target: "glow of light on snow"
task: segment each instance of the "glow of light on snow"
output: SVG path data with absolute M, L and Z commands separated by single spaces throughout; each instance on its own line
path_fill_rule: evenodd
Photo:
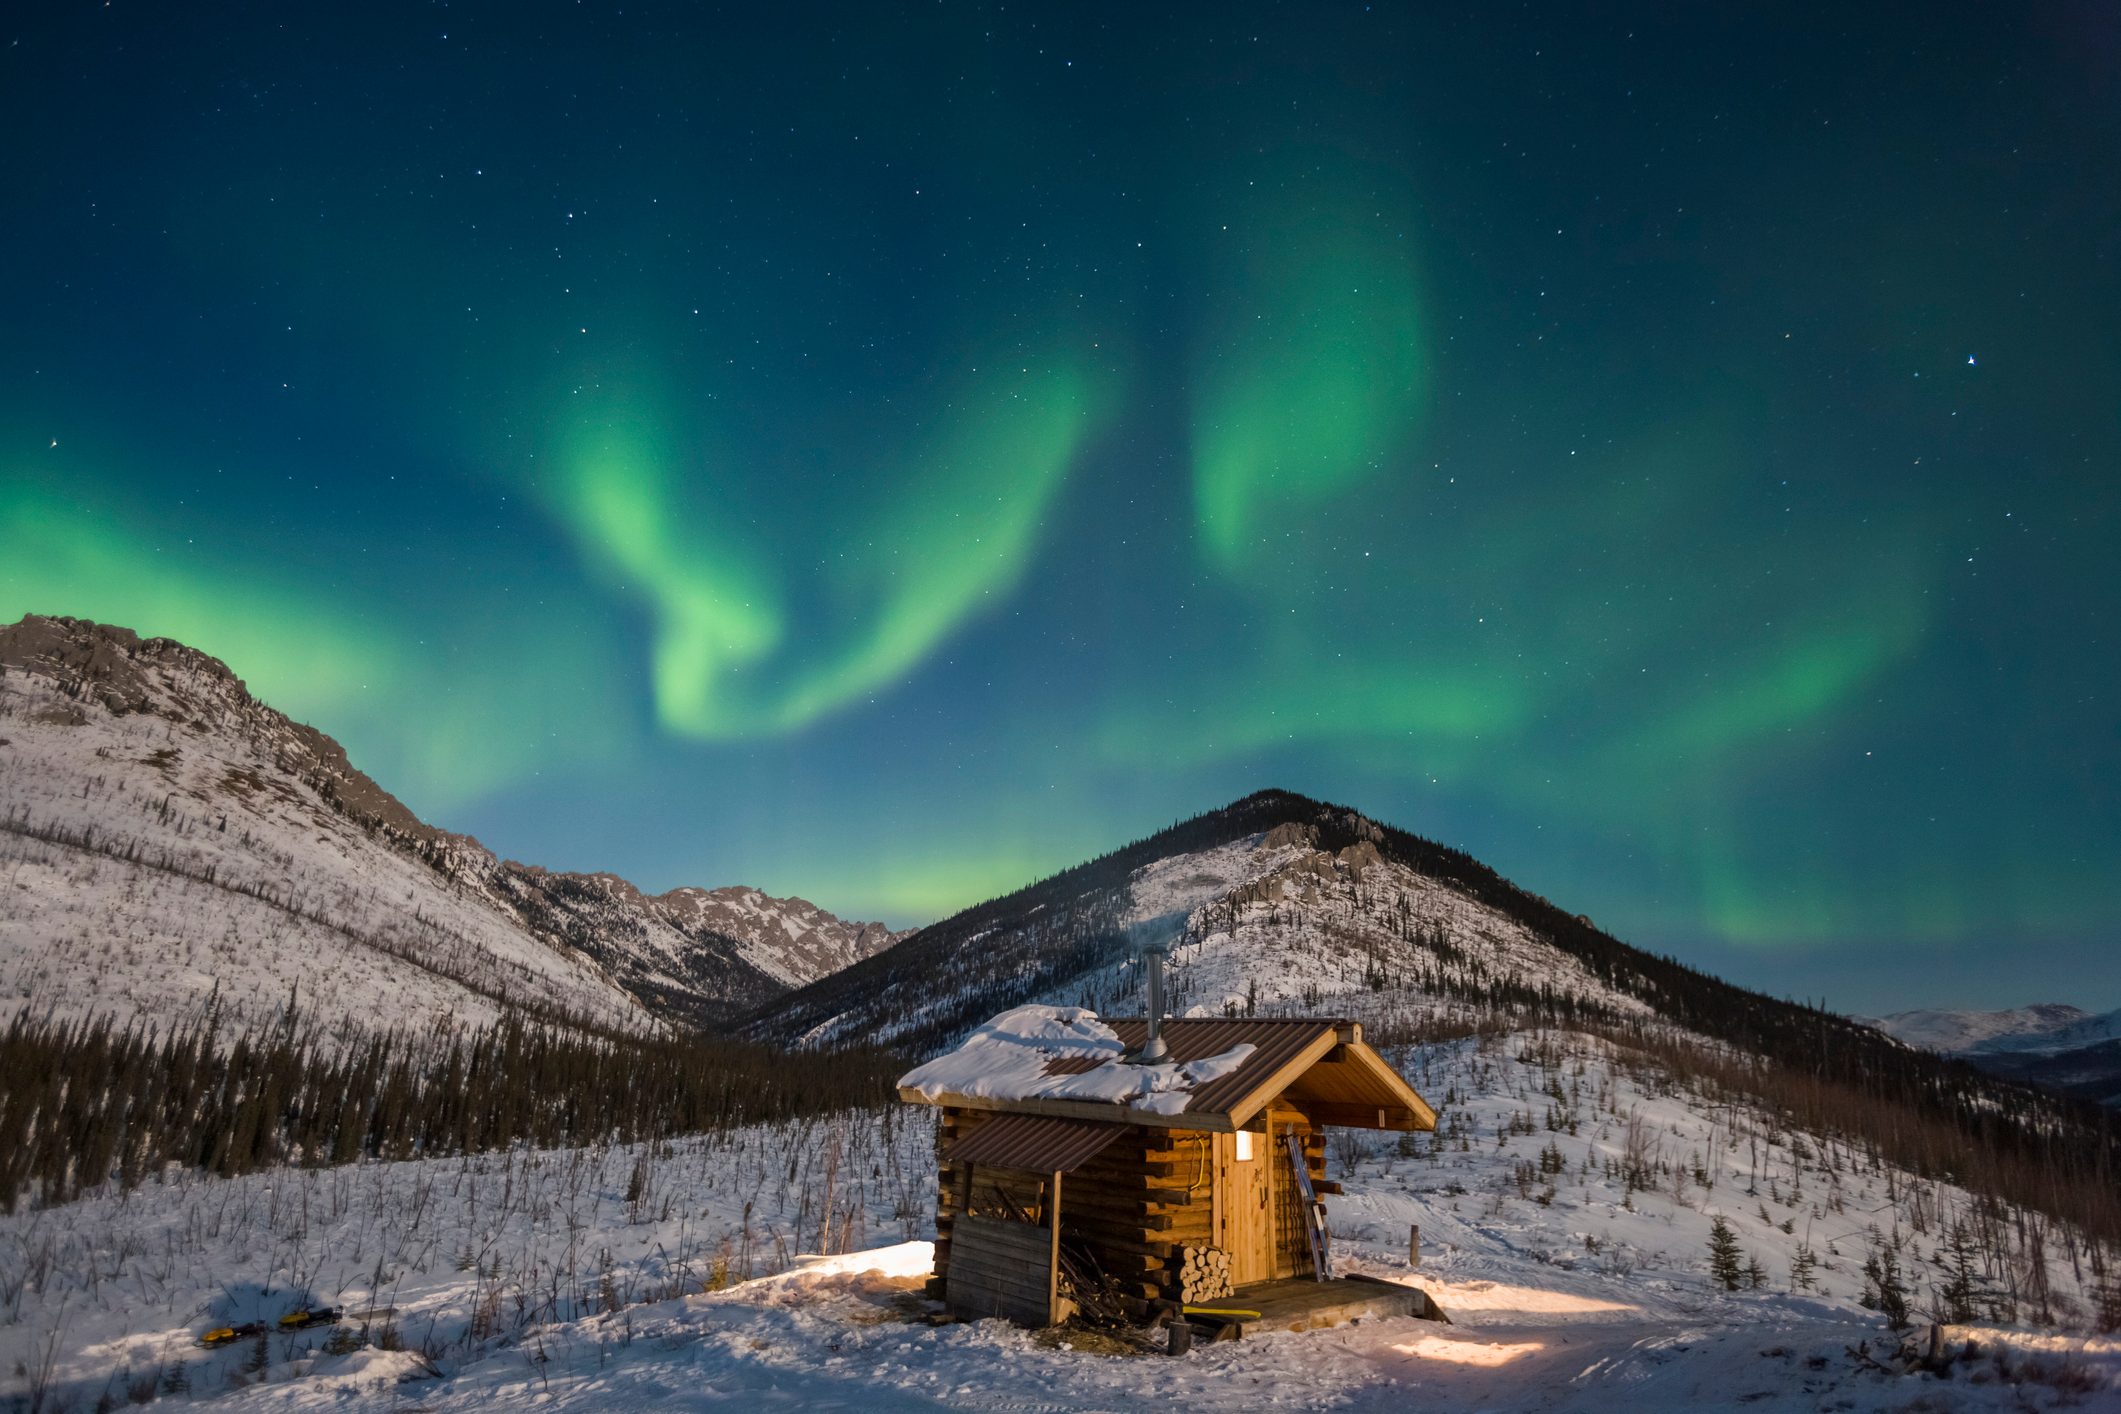
M 789 1275 L 811 1277 L 873 1272 L 892 1278 L 925 1277 L 934 1271 L 933 1243 L 928 1241 L 909 1241 L 888 1246 L 832 1255 L 804 1254 L 796 1256 L 797 1269 Z
M 1563 1315 L 1611 1314 L 1637 1311 L 1639 1307 L 1549 1289 L 1484 1282 L 1480 1282 L 1433 1293 L 1449 1310 L 1459 1313 L 1475 1312 Z
M 1545 1342 L 1526 1342 L 1511 1344 L 1472 1341 L 1435 1336 L 1426 1336 L 1413 1342 L 1393 1344 L 1390 1348 L 1398 1353 L 1415 1359 L 1468 1366 L 1497 1367 L 1547 1349 Z

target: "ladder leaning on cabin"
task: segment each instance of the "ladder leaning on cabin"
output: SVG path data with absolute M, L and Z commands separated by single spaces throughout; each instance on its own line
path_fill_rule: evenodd
M 1292 1124 L 1286 1128 L 1284 1136 L 1304 1210 L 1304 1222 L 1317 1280 L 1326 1281 L 1331 1279 L 1329 1240 L 1324 1206 L 1314 1189 L 1297 1130 Z

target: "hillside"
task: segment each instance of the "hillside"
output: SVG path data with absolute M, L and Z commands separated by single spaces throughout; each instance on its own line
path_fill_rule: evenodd
M 1139 1009 L 1132 949 L 1149 936 L 1171 940 L 1170 986 L 1175 1014 L 1332 1014 L 1363 1021 L 1372 1040 L 1390 1046 L 1473 1027 L 1506 1030 L 1549 1025 L 1620 1038 L 1718 1073 L 1756 1099 L 1869 1144 L 1889 1136 L 1897 1161 L 1919 1170 L 1960 1174 L 2013 1194 L 2046 1183 L 2061 1215 L 2121 1236 L 2114 1175 L 2121 1171 L 2121 1122 L 2089 1105 L 1995 1078 L 1959 1061 L 1912 1049 L 1854 1019 L 1748 991 L 1613 938 L 1590 922 L 1512 884 L 1466 855 L 1330 804 L 1269 790 L 924 929 L 899 947 L 770 1002 L 744 1024 L 754 1038 L 810 1045 L 874 1042 L 932 1054 L 995 1012 L 1028 1001 L 1076 1004 L 1119 1015 Z
M 473 839 L 432 828 L 352 765 L 336 741 L 257 702 L 224 663 L 182 645 L 84 621 L 30 616 L 0 632 L 0 1008 L 179 1020 L 212 1009 L 235 1031 L 298 1008 L 321 1027 L 484 1025 L 506 1012 L 620 1030 L 715 1021 L 892 944 L 896 936 L 880 925 L 844 922 L 807 903 L 740 887 L 645 895 L 615 875 L 557 873 L 499 859 Z
M 276 1408 L 558 1409 L 776 1407 L 906 1410 L 1331 1409 L 1498 1411 L 1947 1409 L 1964 1412 L 2107 1406 L 2121 1393 L 2121 1337 L 2097 1334 L 2121 1311 L 2115 1255 L 2065 1228 L 1877 1162 L 1864 1147 L 1794 1130 L 1623 1047 L 1565 1031 L 1441 1039 L 1394 1056 L 1442 1112 L 1434 1136 L 1333 1132 L 1329 1208 L 1335 1270 L 1421 1284 L 1453 1320 L 1375 1319 L 1324 1332 L 1268 1332 L 1167 1360 L 1153 1331 L 1030 1333 L 994 1321 L 940 1324 L 919 1290 L 932 1265 L 934 1113 L 901 1107 L 626 1146 L 540 1150 L 156 1184 L 0 1219 L 0 1266 L 25 1274 L 0 1306 L 0 1367 L 32 1371 L 55 1406 L 83 1409 L 155 1396 L 273 1402 Z M 1895 1357 L 1925 1350 L 1926 1331 L 1890 1332 L 1866 1268 L 1891 1252 L 1913 1311 L 1943 1313 L 1950 1365 L 1940 1378 Z M 340 1328 L 202 1351 L 196 1332 L 327 1302 L 349 1314 Z M 1748 1272 L 1733 1291 L 1711 1277 L 1707 1241 L 1718 1217 L 1730 1224 Z
M 1174 1012 L 1208 1014 L 1336 1010 L 1362 1020 L 1386 1040 L 1443 1012 L 1628 1026 L 1660 1021 L 1753 1053 L 1823 1055 L 1853 1075 L 1898 1060 L 1907 1052 L 1858 1020 L 1754 993 L 1628 944 L 1505 879 L 1466 854 L 1332 805 L 1282 791 L 1263 791 L 926 928 L 903 946 L 773 1000 L 745 1023 L 753 1035 L 812 1045 L 859 1038 L 933 1052 L 997 1010 L 1036 999 L 1122 1010 L 1137 1005 L 1131 951 L 1150 936 L 1170 940 Z

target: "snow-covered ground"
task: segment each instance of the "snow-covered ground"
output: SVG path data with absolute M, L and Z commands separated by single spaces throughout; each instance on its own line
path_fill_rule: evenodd
M 1268 1334 L 1170 1359 L 1106 1338 L 942 1322 L 922 1298 L 933 1204 L 931 1116 L 923 1108 L 641 1146 L 179 1181 L 0 1219 L 0 1368 L 25 1397 L 32 1382 L 81 1411 L 139 1396 L 356 1409 L 845 1407 L 1082 1410 L 1119 1408 L 1768 1409 L 2121 1407 L 2121 1340 L 2089 1334 L 2090 1256 L 2065 1233 L 2038 1225 L 2051 1326 L 2032 1324 L 2040 1280 L 2021 1245 L 1979 1273 L 1986 1307 L 2015 1294 L 2015 1319 L 1950 1328 L 1953 1345 L 1979 1344 L 1948 1380 L 1874 1369 L 1899 1344 L 1857 1300 L 1864 1254 L 1896 1227 L 1917 1313 L 1935 1298 L 1939 1236 L 1971 1208 L 1957 1190 L 1879 1169 L 1843 1145 L 1781 1131 L 1748 1108 L 1708 1104 L 1647 1065 L 1578 1035 L 1473 1038 L 1422 1048 L 1399 1059 L 1443 1117 L 1436 1137 L 1335 1132 L 1328 1165 L 1349 1191 L 1330 1201 L 1340 1268 L 1422 1283 L 1454 1319 L 1449 1327 L 1404 1318 L 1304 1334 Z M 209 1325 L 278 1315 L 305 1298 L 371 1314 L 346 1326 L 337 1355 L 314 1333 L 202 1352 L 192 1342 Z M 1708 1229 L 1720 1214 L 1764 1275 L 1762 1288 L 1723 1292 L 1707 1273 Z M 1801 1243 L 1819 1262 L 1811 1291 L 1792 1289 Z M 1421 1261 L 1409 1265 L 1409 1227 L 1421 1226 Z

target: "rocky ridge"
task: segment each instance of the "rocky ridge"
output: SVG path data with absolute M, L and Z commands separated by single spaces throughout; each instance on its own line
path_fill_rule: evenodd
M 431 827 L 355 766 L 335 740 L 258 702 L 225 663 L 182 644 L 80 620 L 32 616 L 0 629 L 0 860 L 13 881 L 0 899 L 0 1005 L 151 1016 L 211 1006 L 234 1021 L 259 1022 L 294 1004 L 323 1025 L 474 1024 L 511 1009 L 611 1029 L 711 1024 L 898 941 L 883 925 L 841 920 L 809 903 L 740 887 L 646 895 L 615 875 L 556 872 L 497 858 L 474 839 Z

